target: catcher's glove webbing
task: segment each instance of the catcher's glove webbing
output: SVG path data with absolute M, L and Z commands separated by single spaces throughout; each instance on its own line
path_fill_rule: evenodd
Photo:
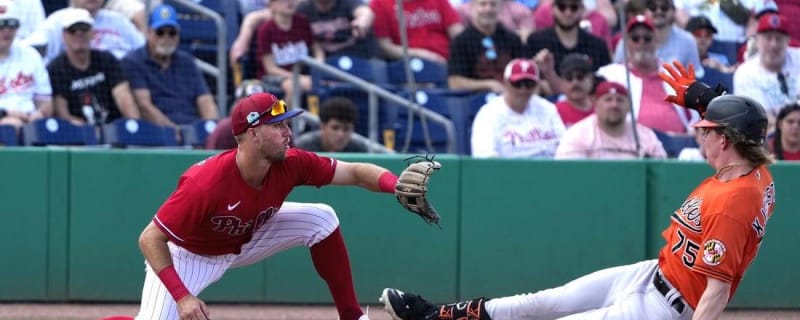
M 433 160 L 434 157 L 420 156 L 414 156 L 405 160 L 410 164 L 402 172 L 395 187 L 395 194 L 397 199 L 402 206 L 408 210 L 420 216 L 425 222 L 438 224 L 440 217 L 427 198 L 427 194 L 429 178 L 435 171 L 441 169 L 441 164 Z

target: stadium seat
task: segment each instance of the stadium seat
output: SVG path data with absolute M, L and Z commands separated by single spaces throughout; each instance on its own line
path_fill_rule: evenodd
M 447 151 L 448 136 L 444 126 L 438 123 L 430 121 L 423 121 L 418 114 L 414 113 L 410 129 L 408 120 L 410 115 L 407 108 L 397 106 L 396 110 L 395 133 L 395 146 L 396 150 L 414 153 L 441 153 Z M 463 142 L 465 138 L 468 109 L 464 107 L 466 97 L 457 92 L 450 92 L 446 90 L 428 89 L 416 90 L 416 102 L 422 107 L 435 112 L 452 121 L 455 127 L 456 153 L 465 154 Z M 426 124 L 431 145 L 427 145 L 424 128 Z M 408 151 L 404 149 L 409 131 L 410 131 L 410 138 Z M 411 97 L 411 92 L 407 90 L 402 92 L 404 96 Z
M 703 76 L 700 80 L 704 82 L 713 88 L 715 88 L 717 84 L 721 84 L 727 89 L 728 93 L 733 93 L 733 73 L 725 73 L 720 71 L 716 69 L 705 67 L 705 72 Z
M 207 138 L 216 127 L 217 122 L 214 120 L 200 120 L 190 124 L 181 126 L 182 144 L 186 146 L 204 146 Z
M 22 136 L 24 145 L 32 146 L 35 145 L 39 146 L 44 145 L 96 145 L 98 142 L 94 126 L 86 125 L 82 126 L 74 125 L 68 121 L 60 118 L 46 118 L 34 121 L 24 126 L 22 132 Z
M 348 73 L 368 82 L 380 85 L 386 85 L 388 82 L 386 62 L 378 59 L 366 59 L 352 56 L 340 55 L 342 56 L 330 57 L 325 60 L 326 64 L 340 70 Z M 349 86 L 339 79 L 312 67 L 311 72 L 313 86 L 315 91 L 327 87 L 344 85 Z
M 421 85 L 427 85 L 440 88 L 447 88 L 448 69 L 446 65 L 415 57 L 409 58 L 409 69 L 411 70 L 413 77 L 415 83 Z M 391 62 L 387 65 L 388 79 L 390 84 L 401 86 L 406 86 L 407 80 L 404 60 L 399 60 Z
M 16 128 L 12 126 L 8 125 L 0 125 L 0 145 L 7 146 L 15 146 L 19 145 L 19 137 L 17 134 Z
M 202 58 L 205 60 L 211 57 L 215 57 L 217 50 L 217 26 L 211 18 L 200 14 L 174 1 L 166 0 L 165 3 L 174 6 L 178 14 L 178 20 L 181 27 L 181 47 L 194 55 Z M 195 2 L 220 14 L 224 20 L 224 27 L 226 31 L 226 51 L 230 48 L 232 44 L 239 32 L 240 23 L 238 5 L 238 1 L 218 0 L 203 0 Z
M 694 136 L 681 135 L 677 135 L 669 134 L 655 130 L 653 130 L 658 138 L 661 142 L 669 158 L 676 158 L 680 153 L 682 149 L 687 148 L 697 148 L 698 146 Z
M 134 119 L 118 119 L 110 123 L 103 125 L 103 138 L 105 143 L 118 147 L 140 146 L 155 147 L 168 147 L 177 146 L 175 130 L 169 127 L 163 127 L 144 120 Z

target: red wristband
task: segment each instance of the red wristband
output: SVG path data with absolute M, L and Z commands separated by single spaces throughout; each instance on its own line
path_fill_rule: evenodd
M 378 185 L 379 183 L 379 188 L 381 192 L 390 193 L 395 193 L 395 186 L 399 178 L 389 171 L 385 171 L 379 178 Z
M 172 296 L 176 303 L 186 296 L 190 294 L 188 290 L 183 283 L 175 270 L 173 265 L 169 265 L 157 273 L 157 275 L 165 286 L 168 291 Z

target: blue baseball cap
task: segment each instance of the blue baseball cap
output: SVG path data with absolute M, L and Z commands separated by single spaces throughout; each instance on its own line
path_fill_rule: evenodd
M 162 4 L 153 8 L 151 12 L 150 17 L 149 24 L 150 28 L 154 30 L 162 27 L 169 26 L 179 29 L 180 27 L 179 23 L 178 23 L 176 10 L 171 5 Z

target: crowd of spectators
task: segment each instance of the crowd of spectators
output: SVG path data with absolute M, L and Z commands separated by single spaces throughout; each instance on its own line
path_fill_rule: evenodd
M 754 98 L 764 105 L 771 119 L 770 145 L 780 159 L 795 159 L 800 151 L 797 104 L 800 93 L 800 48 L 800 28 L 786 20 L 787 15 L 800 12 L 800 6 L 792 1 L 770 0 L 713 1 L 697 0 L 402 0 L 402 13 L 394 0 L 239 0 L 241 26 L 229 50 L 229 65 L 236 65 L 247 59 L 254 62 L 255 80 L 266 90 L 289 97 L 292 93 L 313 94 L 313 82 L 306 67 L 296 89 L 291 77 L 292 66 L 307 55 L 321 61 L 340 55 L 393 61 L 407 54 L 448 68 L 446 90 L 465 93 L 493 92 L 497 95 L 471 117 L 470 153 L 477 157 L 634 157 L 665 157 L 657 138 L 692 139 L 698 114 L 663 100 L 673 90 L 657 77 L 662 64 L 674 61 L 693 65 L 700 80 L 709 72 L 710 86 L 728 78 L 728 91 Z M 175 8 L 158 0 L 151 1 L 149 13 L 143 0 L 69 0 L 68 5 L 45 16 L 42 1 L 0 0 L 0 124 L 18 128 L 42 118 L 60 117 L 78 125 L 101 125 L 120 118 L 139 119 L 176 129 L 199 120 L 223 120 L 210 89 L 191 53 L 181 49 L 181 26 Z M 366 147 L 340 137 L 352 135 L 359 108 L 351 100 L 335 97 L 322 103 L 320 130 L 302 136 L 303 146 L 322 150 L 363 151 Z M 407 39 L 408 51 L 401 45 Z

